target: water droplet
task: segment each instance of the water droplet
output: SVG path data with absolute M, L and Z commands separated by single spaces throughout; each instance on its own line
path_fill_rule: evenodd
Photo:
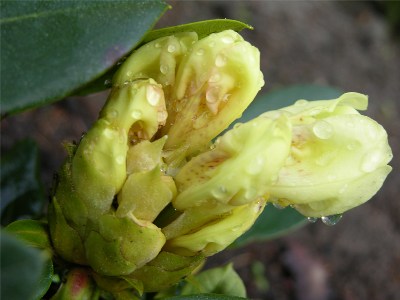
M 215 74 L 211 75 L 208 81 L 211 83 L 217 82 L 219 81 L 221 77 L 219 73 L 213 73 Z
M 257 194 L 257 190 L 254 188 L 250 188 L 248 189 L 247 189 L 244 196 L 246 200 L 252 200 L 256 198 Z
M 321 139 L 329 139 L 333 134 L 333 129 L 331 125 L 327 122 L 322 120 L 315 123 L 312 129 L 316 137 L 320 138 Z
M 226 44 L 232 44 L 234 41 L 232 37 L 228 36 L 225 36 L 221 38 L 222 42 Z
M 218 67 L 222 67 L 226 65 L 226 57 L 220 54 L 216 57 L 215 61 L 215 65 Z
M 307 220 L 311 223 L 316 223 L 318 219 L 319 218 L 313 217 L 308 217 Z
M 227 196 L 227 191 L 226 187 L 221 185 L 222 186 L 220 186 L 213 190 L 212 191 L 211 193 L 214 198 L 215 196 L 215 198 L 220 200 Z
M 301 100 L 297 100 L 294 105 L 297 106 L 303 106 L 309 103 L 308 102 L 307 100 L 299 99 Z
M 341 214 L 338 214 L 334 215 L 321 217 L 322 222 L 326 225 L 331 226 L 336 225 L 341 219 L 343 215 Z
M 109 110 L 106 114 L 107 118 L 114 119 L 118 116 L 118 112 L 114 109 Z
M 123 164 L 125 161 L 125 157 L 124 155 L 120 155 L 116 157 L 116 163 L 119 164 Z
M 160 96 L 161 98 L 159 91 L 155 89 L 156 88 L 151 85 L 149 85 L 146 90 L 146 97 L 149 104 L 153 106 L 157 106 L 160 100 Z
M 346 190 L 348 188 L 348 184 L 346 184 L 342 186 L 339 191 L 339 194 L 343 194 Z
M 205 52 L 204 49 L 201 48 L 196 51 L 196 55 L 202 56 L 204 53 Z
M 274 207 L 281 210 L 285 208 L 285 206 L 283 206 L 277 202 L 274 202 L 272 203 Z
M 104 85 L 107 87 L 111 87 L 112 83 L 113 82 L 109 79 L 107 79 L 104 81 Z
M 105 129 L 104 129 L 103 133 L 105 137 L 110 138 L 110 139 L 113 138 L 113 137 L 115 133 L 114 131 L 108 128 L 107 128 Z
M 175 52 L 176 48 L 176 46 L 171 44 L 169 46 L 168 44 L 167 50 L 170 54 L 171 53 Z
M 362 171 L 369 173 L 374 171 L 380 165 L 382 161 L 382 152 L 377 149 L 368 153 L 364 156 L 362 160 L 361 167 Z
M 154 48 L 160 48 L 161 46 L 161 44 L 157 42 L 157 44 L 156 42 L 154 46 L 156 47 Z
M 142 115 L 142 112 L 138 110 L 133 110 L 131 114 L 132 118 L 136 119 L 140 119 Z
M 264 161 L 265 163 L 264 157 L 260 155 L 250 162 L 246 169 L 246 172 L 252 175 L 254 175 L 258 174 L 263 170 L 264 166 Z
M 126 75 L 127 77 L 131 77 L 133 73 L 131 72 L 133 71 L 127 71 Z
M 170 68 L 166 65 L 162 65 L 164 64 L 160 65 L 160 72 L 165 75 L 166 73 L 167 75 L 167 73 L 169 69 Z
M 157 120 L 159 123 L 163 122 L 167 119 L 168 115 L 167 111 L 158 111 L 157 116 Z
M 211 87 L 207 90 L 206 95 L 206 101 L 210 103 L 215 103 L 219 100 L 218 96 L 219 92 L 219 88 L 217 87 Z

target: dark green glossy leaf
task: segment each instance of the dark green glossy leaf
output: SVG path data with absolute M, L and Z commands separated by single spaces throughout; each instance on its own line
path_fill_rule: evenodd
M 168 27 L 151 31 L 146 34 L 141 42 L 136 46 L 138 47 L 146 43 L 161 37 L 175 34 L 181 32 L 196 32 L 200 39 L 212 33 L 219 32 L 230 29 L 236 31 L 240 31 L 244 29 L 253 29 L 251 26 L 236 20 L 224 19 L 215 19 L 213 20 L 209 20 L 191 23 L 170 27 Z M 85 95 L 104 90 L 109 87 L 104 82 L 110 82 L 114 74 L 118 68 L 118 62 L 106 73 L 99 78 L 77 91 L 76 94 L 81 95 Z
M 16 112 L 58 100 L 90 81 L 97 78 L 117 62 L 120 57 L 130 52 L 166 9 L 167 5 L 162 0 L 139 0 L 135 1 L 1 1 L 1 98 L 2 104 L 1 111 L 2 115 Z
M 187 284 L 182 289 L 181 295 L 188 295 L 202 293 L 210 293 L 226 295 L 226 296 L 245 297 L 246 295 L 246 290 L 244 285 L 240 277 L 235 271 L 232 266 L 232 264 L 228 264 L 228 265 L 221 267 L 210 269 L 193 276 L 189 276 L 186 280 L 187 280 Z
M 46 269 L 46 258 L 41 251 L 27 246 L 21 241 L 3 231 L 1 233 L 1 299 L 26 300 L 34 299 L 43 295 L 43 285 L 41 282 Z
M 22 240 L 28 245 L 37 248 L 43 249 L 47 249 L 51 251 L 52 246 L 51 245 L 50 238 L 47 226 L 47 224 L 43 222 L 34 220 L 18 220 L 8 225 L 5 230 L 10 233 Z
M 164 298 L 164 300 L 184 300 L 182 299 L 189 300 L 239 300 L 248 299 L 246 298 L 231 296 L 222 295 L 214 294 L 198 294 L 196 295 L 192 295 L 176 296 L 172 297 Z
M 43 207 L 45 198 L 41 184 L 39 180 L 38 159 L 38 150 L 36 144 L 30 140 L 25 140 L 18 143 L 7 153 L 1 157 L 1 210 L 2 224 L 5 225 L 18 218 L 36 216 L 40 215 Z
M 257 96 L 253 102 L 235 123 L 248 121 L 267 111 L 277 109 L 294 104 L 295 101 L 300 99 L 313 100 L 320 100 L 337 98 L 343 93 L 335 88 L 312 85 L 297 85 L 279 89 Z M 264 240 L 278 237 L 298 228 L 306 223 L 306 218 L 290 207 L 280 210 L 268 204 L 251 229 L 234 242 L 233 247 L 241 246 L 256 240 Z

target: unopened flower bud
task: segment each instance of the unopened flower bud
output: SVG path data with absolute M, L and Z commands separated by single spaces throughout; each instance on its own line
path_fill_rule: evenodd
M 392 154 L 384 128 L 376 122 L 368 117 L 359 114 L 357 110 L 363 110 L 367 108 L 367 96 L 356 93 L 347 93 L 335 100 L 311 101 L 300 100 L 293 105 L 279 110 L 289 118 L 293 126 L 292 143 L 291 150 L 284 167 L 280 170 L 278 180 L 270 189 L 271 197 L 282 200 L 287 204 L 291 204 L 304 215 L 312 217 L 327 216 L 342 213 L 369 200 L 380 188 L 391 169 L 387 163 L 392 159 Z M 268 112 L 264 116 L 273 115 L 275 112 Z

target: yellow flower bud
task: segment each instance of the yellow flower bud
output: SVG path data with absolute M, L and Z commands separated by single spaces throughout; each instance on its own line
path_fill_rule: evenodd
M 342 213 L 369 200 L 379 189 L 392 168 L 386 164 L 392 159 L 392 154 L 384 128 L 373 120 L 358 113 L 357 109 L 367 109 L 367 96 L 356 93 L 346 93 L 336 100 L 314 101 L 308 102 L 304 100 L 300 100 L 291 106 L 284 108 L 278 111 L 289 117 L 293 127 L 291 150 L 284 167 L 280 170 L 278 180 L 270 189 L 271 197 L 282 199 L 284 203 L 295 205 L 296 209 L 306 216 L 315 217 L 327 216 Z M 272 115 L 277 112 L 267 112 L 265 116 Z

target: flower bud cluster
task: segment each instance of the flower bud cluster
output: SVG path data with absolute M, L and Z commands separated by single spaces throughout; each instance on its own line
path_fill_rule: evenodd
M 265 82 L 260 69 L 259 52 L 236 32 L 228 30 L 199 39 L 195 32 L 181 33 L 157 39 L 142 46 L 127 59 L 114 76 L 112 90 L 99 118 L 77 146 L 69 146 L 69 155 L 60 172 L 57 186 L 49 208 L 49 223 L 53 245 L 60 256 L 70 262 L 91 267 L 97 285 L 111 292 L 120 293 L 119 289 L 132 288 L 138 291 L 157 291 L 177 282 L 200 266 L 206 257 L 221 251 L 252 226 L 268 201 L 293 206 L 306 216 L 319 217 L 343 212 L 366 201 L 374 195 L 389 172 L 390 149 L 384 129 L 374 121 L 358 113 L 356 109 L 366 109 L 367 97 L 350 92 L 335 100 L 307 102 L 302 99 L 292 106 L 263 114 L 248 123 L 235 125 L 233 129 L 218 137 L 249 105 Z M 116 286 L 115 279 L 122 282 Z

